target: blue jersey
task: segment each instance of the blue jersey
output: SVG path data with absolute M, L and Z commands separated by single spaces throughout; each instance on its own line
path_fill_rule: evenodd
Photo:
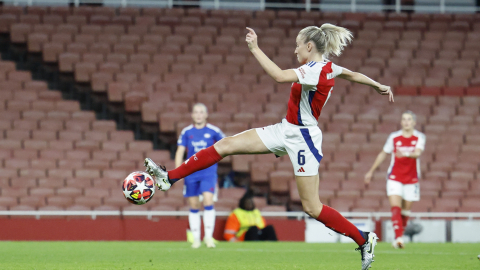
M 188 126 L 183 129 L 177 143 L 180 146 L 186 147 L 187 153 L 187 159 L 189 158 L 201 150 L 211 146 L 216 142 L 220 140 L 226 136 L 223 133 L 219 128 L 215 126 L 210 124 L 206 124 L 206 126 L 198 130 L 193 124 Z M 206 176 L 217 175 L 217 166 L 219 165 L 215 164 L 210 167 L 199 171 L 192 174 L 185 178 L 197 178 Z

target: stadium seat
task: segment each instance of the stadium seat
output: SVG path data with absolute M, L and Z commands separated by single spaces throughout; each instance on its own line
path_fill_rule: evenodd
M 456 210 L 460 205 L 460 203 L 458 199 L 456 198 L 444 198 L 436 200 L 435 201 L 435 205 L 433 209 L 431 209 L 433 213 L 434 212 L 449 212 L 456 211 Z
M 273 194 L 284 194 L 288 193 L 288 184 L 290 180 L 294 178 L 293 173 L 292 171 L 273 171 L 275 172 L 270 172 L 269 176 L 270 190 Z
M 338 211 L 342 211 L 347 212 L 352 208 L 354 204 L 354 200 L 353 200 L 350 198 L 333 198 L 329 200 L 329 206 L 330 206 Z

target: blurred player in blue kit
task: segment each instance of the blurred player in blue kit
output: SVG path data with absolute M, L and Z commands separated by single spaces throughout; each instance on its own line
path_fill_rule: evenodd
M 203 240 L 208 248 L 214 248 L 215 246 L 213 235 L 215 223 L 214 195 L 217 181 L 217 171 L 218 165 L 215 164 L 207 168 L 194 173 L 184 178 L 184 195 L 187 199 L 190 207 L 189 220 L 190 229 L 194 237 L 192 248 L 199 248 L 201 245 L 200 237 L 201 233 L 201 225 L 199 209 L 200 209 L 200 201 L 199 196 L 203 195 L 204 214 L 203 218 L 205 235 Z M 192 115 L 193 123 L 183 129 L 177 143 L 178 145 L 175 157 L 175 164 L 177 168 L 184 162 L 189 162 L 190 157 L 196 158 L 195 154 L 201 150 L 209 147 L 213 145 L 218 141 L 225 137 L 222 131 L 217 127 L 207 123 L 208 112 L 206 106 L 201 103 L 196 103 L 192 109 Z M 187 153 L 187 160 L 184 161 L 185 150 Z

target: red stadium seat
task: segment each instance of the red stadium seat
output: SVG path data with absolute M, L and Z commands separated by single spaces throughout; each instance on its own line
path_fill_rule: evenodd
M 277 194 L 283 194 L 288 193 L 288 189 L 289 187 L 288 183 L 294 178 L 293 173 L 294 172 L 288 171 L 274 171 L 269 174 L 270 190 L 272 193 Z
M 338 211 L 344 211 L 348 212 L 354 205 L 354 200 L 351 198 L 332 198 L 331 200 L 330 198 L 330 202 L 329 206 L 330 206 Z
M 444 198 L 436 200 L 435 201 L 435 205 L 433 209 L 431 210 L 434 212 L 448 212 L 455 211 L 460 205 L 460 203 L 458 199 L 450 198 Z
M 80 62 L 80 55 L 79 53 L 75 53 L 67 52 L 68 53 L 63 53 L 59 55 L 58 60 L 59 58 L 59 68 L 61 72 L 73 72 L 74 70 L 74 66 L 75 64 Z
M 433 87 L 424 87 L 420 88 L 420 95 L 427 96 L 436 96 L 441 94 L 441 88 L 436 86 L 439 85 L 443 85 L 443 82 L 440 80 L 433 78 L 427 78 L 427 80 L 431 80 L 429 82 L 430 85 L 433 85 Z

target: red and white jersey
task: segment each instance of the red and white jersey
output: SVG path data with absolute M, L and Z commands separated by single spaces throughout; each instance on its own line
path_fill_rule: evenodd
M 407 138 L 402 135 L 402 130 L 390 134 L 383 149 L 385 153 L 391 154 L 391 163 L 388 172 L 387 178 L 390 180 L 398 181 L 404 184 L 412 184 L 417 183 L 421 175 L 420 166 L 420 158 L 415 158 L 417 159 L 406 157 L 399 158 L 394 155 L 398 151 L 412 153 L 418 148 L 424 150 L 426 138 L 424 134 L 416 130 L 413 131 L 413 135 Z
M 313 126 L 318 124 L 317 120 L 320 115 L 322 109 L 328 100 L 332 92 L 334 84 L 334 78 L 342 73 L 342 68 L 330 62 L 316 62 L 312 61 L 294 70 L 298 77 L 300 83 L 293 83 L 288 104 L 288 109 L 286 118 L 289 123 L 301 126 Z

